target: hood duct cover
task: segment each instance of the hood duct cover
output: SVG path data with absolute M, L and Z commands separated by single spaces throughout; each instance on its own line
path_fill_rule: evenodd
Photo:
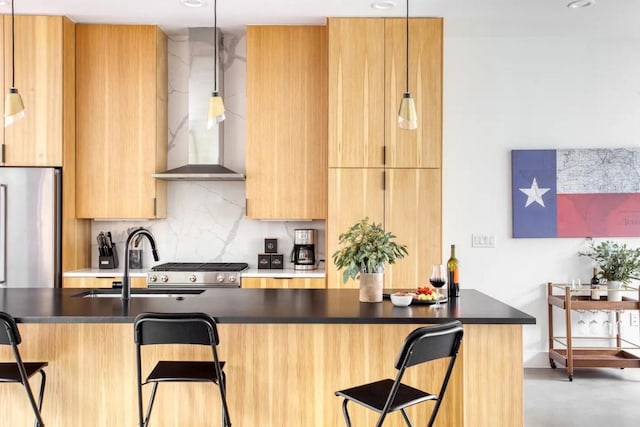
M 189 64 L 188 83 L 188 100 L 189 121 L 188 143 L 189 159 L 187 165 L 151 175 L 155 178 L 166 180 L 212 181 L 244 181 L 246 176 L 223 166 L 224 152 L 223 136 L 224 132 L 224 122 L 215 125 L 213 129 L 207 129 L 207 109 L 213 85 L 214 49 L 214 28 L 190 28 L 185 30 L 184 37 L 171 48 L 183 62 Z M 219 30 L 217 39 L 219 47 L 218 70 L 218 86 L 221 90 L 224 86 L 222 60 L 223 34 Z M 188 78 L 184 72 L 184 79 Z

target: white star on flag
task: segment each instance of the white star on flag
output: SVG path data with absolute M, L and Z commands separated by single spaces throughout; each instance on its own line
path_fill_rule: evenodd
M 539 188 L 535 177 L 530 188 L 519 188 L 520 191 L 527 195 L 527 200 L 525 206 L 526 207 L 535 202 L 539 204 L 543 207 L 545 207 L 544 202 L 542 196 L 551 189 L 549 188 Z

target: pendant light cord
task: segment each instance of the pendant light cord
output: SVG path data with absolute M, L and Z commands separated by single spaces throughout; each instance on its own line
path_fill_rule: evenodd
M 409 0 L 407 0 L 406 3 L 406 58 L 406 68 L 405 66 L 406 74 L 406 91 L 404 92 L 409 92 L 409 87 L 408 83 L 409 77 Z
M 11 23 L 12 27 L 12 83 L 11 87 L 15 87 L 15 38 L 14 5 L 14 1 L 12 0 L 11 3 L 11 7 L 12 19 Z
M 218 57 L 217 48 L 218 48 L 217 41 L 217 0 L 214 0 L 214 92 L 218 92 L 217 83 L 217 62 L 218 60 L 217 55 Z

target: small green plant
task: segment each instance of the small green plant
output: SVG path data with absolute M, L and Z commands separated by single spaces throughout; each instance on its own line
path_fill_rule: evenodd
M 335 252 L 332 257 L 335 264 L 339 269 L 344 269 L 343 276 L 343 282 L 347 282 L 349 278 L 357 279 L 359 273 L 376 273 L 383 272 L 385 263 L 391 264 L 407 255 L 406 245 L 402 245 L 392 241 L 397 236 L 383 230 L 381 224 L 369 223 L 368 217 L 352 225 L 345 233 L 340 234 L 339 241 L 340 249 Z
M 596 261 L 600 269 L 599 276 L 609 281 L 619 281 L 626 284 L 632 279 L 637 279 L 640 272 L 640 248 L 628 248 L 626 244 L 619 244 L 612 241 L 604 241 L 596 245 L 592 240 L 589 245 L 590 249 L 588 252 L 579 252 L 579 256 L 586 256 Z

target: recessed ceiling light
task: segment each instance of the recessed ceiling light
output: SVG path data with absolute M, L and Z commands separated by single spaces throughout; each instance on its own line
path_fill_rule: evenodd
M 371 7 L 375 9 L 381 10 L 385 10 L 390 9 L 396 7 L 397 3 L 396 0 L 376 0 L 371 2 Z
M 567 4 L 567 7 L 572 9 L 576 9 L 583 8 L 591 6 L 595 4 L 595 0 L 573 0 Z
M 9 2 L 4 0 L 0 0 L 0 6 L 4 6 L 9 4 Z
M 198 8 L 206 6 L 207 4 L 205 0 L 180 0 L 180 2 L 183 6 L 193 8 Z

